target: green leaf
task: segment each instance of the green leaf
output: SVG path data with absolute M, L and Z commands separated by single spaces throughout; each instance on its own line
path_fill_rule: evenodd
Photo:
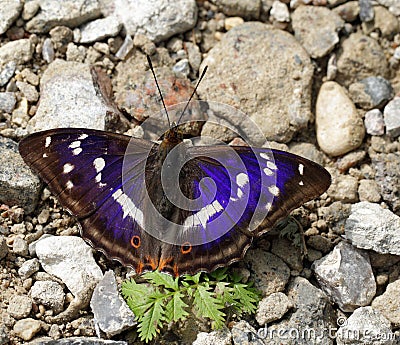
M 216 329 L 221 328 L 224 324 L 224 318 L 225 314 L 220 310 L 223 309 L 223 305 L 220 300 L 216 299 L 209 290 L 208 286 L 199 285 L 196 290 L 194 294 L 194 299 L 193 303 L 197 312 L 198 316 L 203 317 L 209 318 L 212 322 L 212 326 Z
M 159 272 L 160 271 L 154 271 L 152 272 L 148 272 L 143 275 L 144 278 L 151 283 L 156 286 L 163 286 L 166 288 L 174 290 L 178 290 L 178 279 L 175 279 L 171 276 L 167 274 Z
M 122 290 L 122 294 L 125 298 L 127 303 L 130 308 L 134 313 L 136 317 L 140 317 L 144 314 L 147 309 L 147 305 L 149 302 L 149 296 L 155 291 L 153 287 L 142 284 L 137 284 L 133 279 L 129 280 L 122 283 L 121 290 Z
M 234 288 L 234 293 L 233 297 L 234 299 L 239 301 L 241 306 L 241 309 L 245 312 L 249 313 L 253 313 L 255 312 L 257 308 L 257 304 L 260 300 L 260 296 L 252 289 L 247 286 L 249 285 L 243 284 L 235 284 L 233 288 Z
M 180 292 L 178 291 L 173 294 L 172 298 L 168 303 L 166 306 L 165 315 L 167 323 L 168 322 L 182 320 L 183 320 L 190 314 L 183 308 L 187 308 L 188 306 L 181 298 L 185 296 Z

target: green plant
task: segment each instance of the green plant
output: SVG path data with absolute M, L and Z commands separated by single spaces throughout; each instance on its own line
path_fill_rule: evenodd
M 145 284 L 136 283 L 133 278 L 122 283 L 122 294 L 137 318 L 140 339 L 146 342 L 150 341 L 159 333 L 161 328 L 169 323 L 185 320 L 192 311 L 197 318 L 209 318 L 213 329 L 220 329 L 224 324 L 227 313 L 234 313 L 239 316 L 245 313 L 254 313 L 261 296 L 250 284 L 241 283 L 241 277 L 234 273 L 229 273 L 224 267 L 209 274 L 199 273 L 193 276 L 186 275 L 180 278 L 175 278 L 157 271 L 145 273 L 142 277 L 146 280 Z

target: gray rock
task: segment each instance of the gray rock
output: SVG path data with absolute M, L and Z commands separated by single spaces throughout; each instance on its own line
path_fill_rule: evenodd
M 0 66 L 3 66 L 12 61 L 14 61 L 17 65 L 21 65 L 31 60 L 34 49 L 33 45 L 29 39 L 21 39 L 12 41 L 5 44 L 0 47 Z
M 25 261 L 18 270 L 18 273 L 20 277 L 24 280 L 30 277 L 30 276 L 38 271 L 39 271 L 40 267 L 39 262 L 37 258 L 33 258 L 33 259 Z
M 196 73 L 199 71 L 200 65 L 202 60 L 202 56 L 200 50 L 200 48 L 196 45 L 190 42 L 185 42 L 185 49 L 187 52 L 189 63 L 193 71 Z
M 16 62 L 14 61 L 8 61 L 2 68 L 0 74 L 0 86 L 3 86 L 7 84 L 14 74 L 16 69 Z
M 313 58 L 320 58 L 332 51 L 335 46 L 339 41 L 338 33 L 344 25 L 344 21 L 334 12 L 325 7 L 311 6 L 300 6 L 292 13 L 292 23 L 295 36 L 310 55 Z
M 362 29 L 365 34 L 369 34 L 374 31 L 379 31 L 382 37 L 386 37 L 390 39 L 399 32 L 399 24 L 398 20 L 395 15 L 392 14 L 389 10 L 384 7 L 380 6 L 373 6 L 374 14 L 374 19 L 371 21 L 362 23 Z
M 381 312 L 395 327 L 399 327 L 400 323 L 400 280 L 398 279 L 393 282 L 387 285 L 385 292 L 381 295 L 377 297 L 373 300 L 371 304 L 372 308 Z
M 252 276 L 251 280 L 254 281 L 256 287 L 262 292 L 264 296 L 267 296 L 274 292 L 283 291 L 290 277 L 290 269 L 280 258 L 262 249 L 259 248 L 255 249 L 250 249 L 245 256 L 245 260 L 252 272 Z
M 381 198 L 381 196 L 379 192 L 379 188 L 377 184 L 374 180 L 364 179 L 363 179 L 359 181 L 359 185 L 358 192 L 360 201 L 368 201 L 374 203 L 379 202 Z
M 303 269 L 302 259 L 301 248 L 297 246 L 291 241 L 289 239 L 276 237 L 272 242 L 271 249 L 270 248 L 271 253 L 282 259 L 290 268 L 292 270 L 299 272 Z
M 9 344 L 10 339 L 8 334 L 7 329 L 5 325 L 0 325 L 0 345 L 5 345 Z
M 6 240 L 4 236 L 0 235 L 0 260 L 6 257 L 9 251 L 8 248 Z
M 108 17 L 96 20 L 83 25 L 80 29 L 81 33 L 80 43 L 90 43 L 103 40 L 104 38 L 117 36 L 123 26 L 116 16 L 108 16 Z
M 55 340 L 51 339 L 38 339 L 34 340 L 26 345 L 128 345 L 127 341 L 121 341 L 107 340 L 95 337 L 71 337 L 67 338 Z
M 359 0 L 360 9 L 360 13 L 359 16 L 362 22 L 369 22 L 373 20 L 374 18 L 374 11 L 371 0 Z
M 103 279 L 99 282 L 94 291 L 90 304 L 96 322 L 100 329 L 110 337 L 120 333 L 136 324 L 135 320 L 135 316 L 129 308 L 118 292 L 118 288 L 113 271 L 109 271 L 104 274 Z
M 82 238 L 73 236 L 52 236 L 41 240 L 36 243 L 36 253 L 43 268 L 46 272 L 55 276 L 61 279 L 72 293 L 76 296 L 85 290 L 86 286 L 94 282 L 96 283 L 101 280 L 103 275 L 100 268 L 96 263 L 93 257 L 92 249 L 86 244 Z
M 228 16 L 237 16 L 242 17 L 248 19 L 258 19 L 260 15 L 261 7 L 262 3 L 261 1 L 247 0 L 212 0 L 211 2 L 218 6 L 218 9 Z
M 364 150 L 358 150 L 349 153 L 340 158 L 336 161 L 336 165 L 340 172 L 342 172 L 342 173 L 359 164 L 365 159 L 366 153 Z
M 16 97 L 14 92 L 0 92 L 0 111 L 8 113 L 11 113 L 14 109 L 16 102 Z
M 320 259 L 314 262 L 312 267 L 316 277 L 324 292 L 336 302 L 341 310 L 348 312 L 354 311 L 358 306 L 365 306 L 370 303 L 376 292 L 376 285 L 368 255 L 345 242 L 340 242 L 331 253 Z
M 18 320 L 27 317 L 30 313 L 32 309 L 32 299 L 25 295 L 15 295 L 10 298 L 9 303 L 7 310 L 8 313 L 13 317 Z
M 292 304 L 288 297 L 282 292 L 277 292 L 263 298 L 259 303 L 257 310 L 256 317 L 255 315 L 257 321 L 260 326 L 263 326 L 268 323 L 281 319 L 292 306 Z
M 2 2 L 2 6 L 0 8 L 0 35 L 6 32 L 8 29 L 12 24 L 18 17 L 21 11 L 23 6 L 23 2 L 19 0 L 10 0 Z
M 116 53 L 115 55 L 118 59 L 123 60 L 128 56 L 129 52 L 133 49 L 134 45 L 133 40 L 130 35 L 126 35 L 126 36 L 123 43 Z
M 354 82 L 370 76 L 381 76 L 385 78 L 388 77 L 388 65 L 385 53 L 377 41 L 370 37 L 359 33 L 360 32 L 351 34 L 348 38 L 343 41 L 338 55 L 337 64 L 338 70 L 337 81 L 341 84 L 346 86 Z
M 367 134 L 380 136 L 378 135 L 383 135 L 385 130 L 385 125 L 384 118 L 382 112 L 378 109 L 373 109 L 365 113 L 364 122 Z
M 101 16 L 100 4 L 98 0 L 66 0 L 62 2 L 54 2 L 54 0 L 40 0 L 40 11 L 27 23 L 25 27 L 27 31 L 37 33 L 45 33 L 57 26 L 65 25 L 72 28 L 80 25 L 90 20 L 96 19 Z
M 36 86 L 31 85 L 26 82 L 21 81 L 17 81 L 16 84 L 17 87 L 22 93 L 29 102 L 37 102 L 38 98 L 39 98 L 39 94 L 35 87 Z
M 400 255 L 400 234 L 398 230 L 400 227 L 400 217 L 396 215 L 389 210 L 383 208 L 378 204 L 363 201 L 352 205 L 351 213 L 345 224 L 345 236 L 356 247 L 364 249 L 371 249 L 379 253 L 386 254 L 393 254 Z
M 46 38 L 43 43 L 42 50 L 42 56 L 45 61 L 49 64 L 54 61 L 55 55 L 53 44 L 51 39 L 50 38 Z
M 13 330 L 16 335 L 26 341 L 28 341 L 32 339 L 41 329 L 42 325 L 40 321 L 30 318 L 26 318 L 28 319 L 22 319 L 17 321 L 14 325 Z
M 358 1 L 348 1 L 343 4 L 336 7 L 332 10 L 336 13 L 344 20 L 349 23 L 354 21 L 358 18 L 359 12 L 359 5 Z
M 5 138 L 0 138 L 0 157 L 2 157 L 2 164 L 0 164 L 0 200 L 4 203 L 10 206 L 18 204 L 24 208 L 26 213 L 31 213 L 36 207 L 40 195 L 41 183 L 38 177 L 34 175 L 27 165 L 24 162 L 18 151 L 18 145 L 12 140 Z
M 324 155 L 318 150 L 314 144 L 310 143 L 294 142 L 296 143 L 291 143 L 289 147 L 291 153 L 293 153 L 309 159 L 321 165 L 323 165 L 324 161 Z
M 56 282 L 52 281 L 36 281 L 32 287 L 31 286 L 30 295 L 36 304 L 41 304 L 53 310 L 56 315 L 63 310 L 64 301 L 65 297 L 62 286 Z
M 301 129 L 306 127 L 308 122 L 312 118 L 310 109 L 313 68 L 306 52 L 292 36 L 286 32 L 274 29 L 260 23 L 252 22 L 237 26 L 224 35 L 221 41 L 210 50 L 202 65 L 208 65 L 213 72 L 204 79 L 198 89 L 199 97 L 205 100 L 209 99 L 230 105 L 248 114 L 250 119 L 254 121 L 265 135 L 266 139 L 282 142 L 290 141 L 294 134 Z M 257 97 L 254 97 L 254 90 L 257 90 Z M 282 93 L 289 96 L 283 98 Z M 252 55 L 252 59 L 247 58 Z
M 173 71 L 178 75 L 188 76 L 190 72 L 189 61 L 188 59 L 183 59 L 179 61 L 173 66 Z
M 121 22 L 123 22 L 127 33 L 131 36 L 138 34 L 144 34 L 150 38 L 153 42 L 159 42 L 177 34 L 190 30 L 195 26 L 197 19 L 197 7 L 194 0 L 181 0 L 172 2 L 167 0 L 115 0 L 115 15 L 119 17 Z
M 97 94 L 94 86 L 92 77 L 89 66 L 85 64 L 56 60 L 49 65 L 41 79 L 41 97 L 38 109 L 35 115 L 29 122 L 27 128 L 28 132 L 33 132 L 47 129 L 63 127 L 81 127 L 105 130 L 106 114 L 110 109 Z
M 339 174 L 337 172 L 332 174 L 332 183 L 328 190 L 327 189 L 327 194 L 335 200 L 338 200 L 344 202 L 354 202 L 358 201 L 358 197 L 357 193 L 358 189 L 358 180 L 355 176 Z
M 360 117 L 353 103 L 349 98 L 343 87 L 334 81 L 324 82 L 319 91 L 316 106 L 316 129 L 318 144 L 324 152 L 332 156 L 339 156 L 358 148 L 361 144 L 365 135 L 365 130 L 363 121 Z
M 233 325 L 231 330 L 233 343 L 235 345 L 264 345 L 264 342 L 261 337 L 259 337 L 256 330 L 245 320 L 241 320 Z
M 224 329 L 208 333 L 202 332 L 198 333 L 196 340 L 193 343 L 193 345 L 231 345 L 232 343 L 232 336 L 230 332 L 227 328 L 224 328 Z
M 387 7 L 391 13 L 392 13 L 396 16 L 400 16 L 400 3 L 396 0 L 377 0 L 377 2 L 383 6 Z
M 372 166 L 375 171 L 375 180 L 377 184 L 380 188 L 380 193 L 384 201 L 388 203 L 396 214 L 399 214 L 400 210 L 400 191 L 398 187 L 400 184 L 400 154 L 397 152 L 393 153 L 387 153 L 389 154 L 382 153 L 371 156 Z
M 17 255 L 24 256 L 28 256 L 28 245 L 26 241 L 22 238 L 18 236 L 16 236 L 13 242 L 13 246 L 12 248 L 13 252 Z
M 396 97 L 392 100 L 385 106 L 384 111 L 384 120 L 386 128 L 386 133 L 390 135 L 392 137 L 396 137 L 400 135 L 400 97 Z
M 352 344 L 379 345 L 387 345 L 396 344 L 395 339 L 395 335 L 391 330 L 391 324 L 379 311 L 369 306 L 365 307 L 361 307 L 355 310 L 351 316 L 346 320 L 344 325 L 340 327 L 336 334 L 336 340 L 338 345 Z

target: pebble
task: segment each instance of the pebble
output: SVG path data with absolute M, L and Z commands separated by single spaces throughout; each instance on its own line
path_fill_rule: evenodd
M 61 279 L 72 293 L 76 296 L 85 290 L 87 286 L 96 281 L 96 283 L 102 279 L 103 275 L 99 267 L 93 257 L 93 253 L 91 247 L 86 244 L 82 238 L 73 236 L 53 236 L 39 240 L 36 244 L 36 254 L 41 265 L 46 272 L 55 276 Z
M 359 181 L 359 187 L 358 192 L 360 201 L 366 201 L 374 203 L 375 202 L 376 203 L 380 201 L 381 197 L 378 186 L 374 180 L 364 179 L 363 179 Z
M 25 27 L 28 32 L 35 33 L 45 33 L 57 26 L 61 26 L 76 27 L 87 21 L 100 17 L 101 15 L 100 3 L 96 0 L 63 0 L 63 6 L 54 6 L 53 1 L 49 0 L 40 1 L 40 9 L 33 18 L 26 23 Z
M 310 109 L 311 105 L 311 88 L 313 69 L 310 59 L 304 50 L 294 38 L 286 32 L 279 30 L 272 29 L 264 24 L 253 22 L 249 22 L 234 28 L 224 35 L 223 39 L 211 49 L 202 63 L 203 67 L 207 65 L 212 73 L 208 74 L 199 86 L 197 92 L 201 99 L 214 101 L 227 104 L 241 110 L 249 116 L 262 131 L 268 140 L 283 142 L 289 142 L 295 133 L 305 127 L 312 117 Z M 275 61 L 279 61 L 279 67 L 275 65 Z M 257 96 L 253 97 L 256 89 Z M 289 95 L 282 98 L 282 94 Z M 250 125 L 250 121 L 244 121 Z
M 40 8 L 40 1 L 38 0 L 34 1 L 29 1 L 25 3 L 23 8 L 22 17 L 25 21 L 27 21 L 33 18 Z
M 194 341 L 192 345 L 232 345 L 232 335 L 230 331 L 226 328 L 224 328 L 221 330 L 213 331 L 209 333 L 203 332 L 198 333 L 197 336 L 196 340 Z
M 255 317 L 259 325 L 262 326 L 271 322 L 281 319 L 292 306 L 292 304 L 288 297 L 282 292 L 271 293 L 269 296 L 263 298 L 259 303 Z
M 398 231 L 400 224 L 400 217 L 389 210 L 382 208 L 379 204 L 363 201 L 351 206 L 351 213 L 345 224 L 345 236 L 356 247 L 364 249 L 371 249 L 382 254 L 391 254 L 400 255 L 400 235 Z
M 10 298 L 8 305 L 7 312 L 14 318 L 18 320 L 21 319 L 25 318 L 31 313 L 32 307 L 32 302 L 31 298 L 25 295 L 15 295 Z
M 148 0 L 115 0 L 114 4 L 115 8 L 115 14 L 123 24 L 128 35 L 133 36 L 138 33 L 146 35 L 149 39 L 155 43 L 165 40 L 173 36 L 189 30 L 193 28 L 197 21 L 197 8 L 195 0 L 179 0 L 172 2 L 165 0 L 161 0 L 149 2 Z
M 358 179 L 350 175 L 345 175 L 335 173 L 337 174 L 332 175 L 333 179 L 332 178 L 332 183 L 327 192 L 328 195 L 334 200 L 338 200 L 344 202 L 354 202 L 358 201 L 358 193 L 357 195 L 358 187 Z
M 259 19 L 262 3 L 261 5 L 262 1 L 244 0 L 212 0 L 211 2 L 217 5 L 218 9 L 228 16 L 236 16 L 241 17 L 245 19 Z
M 123 43 L 115 54 L 116 57 L 121 60 L 125 60 L 131 50 L 133 49 L 134 45 L 133 40 L 130 35 L 126 35 L 126 36 Z
M 27 98 L 23 97 L 22 97 L 16 108 L 13 110 L 11 120 L 12 124 L 22 127 L 26 127 L 30 117 L 28 116 L 29 106 Z
M 376 297 L 371 304 L 372 308 L 381 312 L 395 327 L 399 327 L 400 323 L 400 280 L 398 279 L 393 282 L 387 285 L 385 292 L 381 295 Z
M 353 103 L 347 95 L 343 87 L 334 81 L 329 81 L 322 84 L 318 94 L 316 108 L 316 130 L 318 143 L 321 149 L 329 155 L 334 156 L 342 155 L 359 147 L 364 139 L 365 129 L 363 121 L 360 117 Z
M 63 26 L 57 26 L 50 30 L 49 34 L 51 38 L 54 48 L 55 49 L 61 52 L 65 52 L 65 50 L 67 46 L 73 39 L 73 32 L 69 27 Z
M 20 39 L 18 40 L 9 42 L 5 44 L 0 47 L 0 66 L 3 66 L 12 61 L 17 65 L 23 64 L 30 61 L 32 57 L 34 51 L 34 47 L 32 43 L 29 39 Z
M 360 12 L 359 16 L 362 22 L 369 22 L 373 20 L 374 18 L 374 11 L 371 0 L 359 0 Z
M 18 17 L 24 5 L 22 1 L 20 0 L 8 0 L 10 1 L 5 1 L 3 2 L 1 7 L 0 8 L 0 35 L 5 33 L 10 27 L 13 23 Z
M 39 305 L 40 304 L 45 306 L 53 310 L 56 315 L 63 310 L 64 303 L 65 297 L 62 286 L 56 282 L 52 281 L 36 281 L 31 288 L 30 295 L 34 302 Z
M 2 86 L 6 85 L 13 76 L 15 72 L 16 68 L 16 62 L 14 61 L 9 61 L 11 62 L 7 62 L 2 68 L 0 72 L 0 86 Z
M 172 69 L 173 70 L 175 74 L 179 75 L 188 76 L 190 72 L 189 60 L 187 59 L 182 59 L 175 64 Z
M 377 0 L 378 3 L 388 8 L 390 12 L 396 16 L 400 16 L 400 3 L 396 0 Z
M 85 24 L 80 28 L 81 34 L 80 43 L 90 43 L 100 41 L 108 37 L 112 37 L 117 36 L 120 31 L 122 27 L 122 24 L 116 16 L 109 16 L 104 18 L 93 21 Z
M 0 235 L 0 260 L 6 257 L 9 251 L 8 249 L 7 242 L 4 236 Z
M 398 137 L 400 134 L 400 97 L 396 97 L 392 100 L 385 106 L 383 114 L 384 116 L 384 121 L 386 128 L 386 133 L 392 137 Z
M 378 109 L 373 109 L 365 113 L 364 120 L 364 124 L 366 129 L 366 133 L 372 135 L 379 136 L 384 134 L 385 130 L 385 125 L 384 118 L 382 112 Z
M 42 50 L 42 56 L 45 61 L 49 64 L 53 61 L 54 61 L 55 55 L 53 44 L 51 39 L 50 38 L 46 38 L 43 43 Z
M 228 31 L 235 27 L 244 23 L 244 19 L 240 17 L 229 17 L 225 19 L 225 21 L 224 26 L 226 31 Z
M 70 337 L 56 340 L 42 339 L 34 340 L 28 344 L 31 345 L 72 345 L 70 344 L 77 345 L 128 345 L 128 342 L 120 340 L 113 340 L 103 339 L 96 337 L 89 337 L 81 336 L 79 337 Z
M 236 345 L 263 345 L 264 343 L 261 336 L 259 336 L 256 330 L 245 320 L 243 320 L 234 323 L 231 329 L 233 344 Z
M 19 89 L 29 102 L 37 102 L 37 101 L 39 98 L 39 94 L 35 87 L 36 86 L 31 85 L 26 82 L 20 81 L 16 81 L 17 88 Z
M 126 303 L 119 294 L 116 279 L 113 271 L 109 271 L 104 274 L 103 279 L 99 282 L 94 290 L 90 304 L 97 326 L 109 337 L 113 337 L 115 335 L 120 333 L 136 324 L 135 316 Z
M 365 151 L 361 150 L 357 150 L 349 153 L 340 158 L 336 161 L 336 165 L 340 172 L 344 172 L 357 165 L 364 160 L 366 155 Z
M 0 345 L 5 345 L 9 344 L 10 340 L 9 336 L 8 335 L 8 330 L 5 325 L 0 325 Z
M 270 12 L 271 17 L 275 19 L 276 21 L 284 23 L 285 22 L 290 22 L 290 15 L 289 10 L 286 4 L 282 2 L 275 0 L 272 5 Z
M 349 23 L 354 21 L 358 18 L 359 14 L 359 2 L 357 1 L 349 1 L 334 8 L 333 9 L 332 11 L 339 15 L 345 22 Z
M 390 345 L 395 344 L 395 335 L 391 330 L 391 323 L 384 317 L 382 313 L 369 306 L 365 307 L 361 307 L 355 310 L 338 330 L 336 334 L 337 345 L 353 344 L 357 343 L 367 345 Z
M 381 107 L 393 98 L 394 94 L 393 89 L 389 81 L 384 78 L 377 76 L 379 77 L 369 77 L 364 79 L 359 82 L 354 83 L 349 86 L 349 90 L 350 96 L 355 104 L 366 110 L 369 110 L 373 108 L 379 108 Z
M 42 210 L 37 217 L 38 222 L 39 224 L 43 224 L 47 223 L 48 220 L 50 216 L 50 213 L 48 209 L 46 208 Z
M 28 245 L 26 241 L 22 238 L 18 236 L 14 238 L 13 245 L 13 249 L 12 247 L 13 252 L 17 255 L 24 256 L 28 256 Z
M 33 258 L 24 262 L 18 270 L 18 275 L 24 280 L 25 280 L 38 271 L 39 271 L 40 267 L 39 262 L 37 258 Z
M 201 62 L 202 60 L 202 56 L 200 50 L 200 48 L 196 45 L 190 42 L 185 42 L 184 47 L 187 53 L 188 57 L 189 63 L 193 71 L 197 73 L 199 71 Z
M 310 55 L 313 58 L 320 58 L 325 56 L 332 51 L 335 46 L 339 41 L 338 33 L 344 25 L 344 21 L 334 12 L 325 7 L 311 6 L 300 6 L 292 13 L 292 23 L 295 36 Z
M 277 238 L 272 241 L 271 250 L 270 248 L 271 253 L 282 259 L 289 267 L 292 270 L 300 272 L 303 268 L 301 251 L 300 247 L 295 246 L 293 242 L 288 239 L 282 238 Z
M 27 319 L 22 319 L 17 321 L 14 325 L 13 330 L 17 336 L 21 338 L 26 341 L 28 341 L 32 339 L 41 329 L 41 322 L 37 320 L 30 318 L 25 318 Z
M 376 291 L 376 285 L 369 259 L 367 253 L 355 248 L 351 245 L 345 242 L 340 242 L 329 254 L 318 260 L 313 263 L 312 268 L 319 283 L 324 292 L 336 303 L 343 312 L 351 312 L 360 306 L 365 306 L 369 304 L 375 295 Z
M 293 153 L 299 155 L 315 162 L 321 165 L 325 164 L 324 163 L 324 156 L 317 148 L 314 144 L 310 143 L 295 142 L 291 144 L 289 148 L 291 153 Z
M 16 98 L 15 93 L 11 92 L 0 92 L 0 110 L 7 113 L 11 113 L 13 111 L 16 104 Z
M 399 24 L 398 20 L 395 15 L 394 15 L 384 7 L 380 6 L 373 6 L 374 14 L 374 18 L 372 21 L 364 22 L 362 24 L 362 29 L 365 34 L 369 34 L 374 31 L 379 31 L 382 36 L 390 39 L 399 32 Z

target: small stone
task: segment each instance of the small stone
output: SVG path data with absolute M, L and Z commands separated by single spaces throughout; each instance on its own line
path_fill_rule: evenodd
M 344 172 L 355 166 L 361 162 L 365 159 L 366 153 L 364 150 L 358 150 L 349 153 L 345 155 L 337 160 L 336 164 L 340 172 Z
M 18 320 L 27 317 L 30 313 L 32 309 L 32 299 L 25 295 L 15 295 L 10 298 L 9 303 L 7 310 L 8 313 L 13 317 Z
M 218 9 L 228 16 L 238 16 L 247 19 L 258 19 L 260 15 L 261 7 L 261 1 L 245 0 L 212 0 L 213 3 L 218 6 Z
M 358 192 L 360 201 L 368 201 L 374 203 L 380 202 L 381 196 L 379 192 L 378 186 L 374 180 L 373 180 L 364 179 L 359 181 L 359 187 Z
M 30 294 L 33 300 L 37 304 L 41 304 L 52 309 L 56 314 L 63 310 L 65 296 L 62 286 L 56 282 L 52 281 L 36 281 L 30 290 Z
M 87 49 L 83 46 L 78 46 L 71 42 L 71 43 L 68 44 L 66 54 L 66 60 L 68 61 L 83 62 L 86 56 Z
M 28 68 L 24 68 L 20 74 L 28 83 L 32 85 L 37 86 L 39 85 L 39 79 L 38 75 Z
M 334 12 L 340 16 L 345 22 L 349 23 L 354 21 L 358 18 L 359 12 L 359 5 L 358 1 L 350 1 L 345 3 L 334 8 L 333 11 Z
M 299 272 L 303 269 L 301 251 L 300 247 L 294 245 L 292 241 L 284 238 L 277 238 L 273 240 L 272 245 L 270 250 L 272 254 L 274 254 L 279 257 L 289 266 L 291 270 L 294 270 Z
M 11 92 L 0 92 L 0 111 L 8 113 L 11 113 L 14 109 L 16 102 L 16 98 L 15 93 Z
M 345 224 L 345 234 L 347 239 L 351 241 L 351 243 L 359 248 L 366 249 L 371 249 L 379 253 L 386 254 L 393 254 L 400 255 L 400 235 L 398 231 L 400 224 L 400 217 L 389 210 L 383 208 L 378 204 L 376 204 L 364 201 L 351 206 L 351 213 Z
M 197 73 L 199 71 L 201 62 L 202 60 L 202 55 L 198 46 L 190 42 L 185 42 L 185 49 L 187 52 L 189 63 L 193 71 Z
M 67 46 L 73 39 L 73 32 L 69 27 L 63 26 L 57 26 L 52 29 L 51 29 L 49 33 L 54 47 L 54 49 L 65 52 L 65 50 Z
M 259 336 L 256 330 L 245 320 L 241 320 L 241 321 L 234 323 L 231 330 L 233 343 L 235 345 L 263 345 L 262 336 Z
M 281 22 L 288 22 L 290 21 L 290 17 L 289 10 L 286 4 L 282 2 L 275 0 L 272 5 L 272 7 L 270 11 L 270 14 L 276 21 Z
M 113 16 L 109 16 L 104 18 L 93 21 L 85 24 L 80 28 L 81 34 L 80 43 L 90 43 L 100 41 L 108 37 L 112 37 L 117 36 L 120 30 L 121 30 L 122 24 L 117 17 Z
M 133 49 L 134 45 L 133 41 L 130 35 L 126 35 L 123 43 L 119 49 L 115 54 L 116 57 L 121 60 L 124 60 L 132 49 Z
M 324 236 L 320 235 L 316 235 L 309 237 L 307 240 L 307 247 L 308 247 L 311 247 L 324 254 L 326 254 L 332 250 L 333 246 L 333 245 L 332 241 L 328 238 Z M 308 248 L 308 252 L 311 250 Z M 311 261 L 309 258 L 308 256 L 308 260 Z
M 25 82 L 19 81 L 17 81 L 16 84 L 18 88 L 26 98 L 29 102 L 37 102 L 38 98 L 39 98 L 39 94 L 35 87 Z
M 13 330 L 17 336 L 23 339 L 23 340 L 28 341 L 32 339 L 41 329 L 41 322 L 37 320 L 30 318 L 26 318 L 28 319 L 23 319 L 16 322 L 13 328 Z
M 265 297 L 260 301 L 257 309 L 256 318 L 257 321 L 260 326 L 263 326 L 268 323 L 281 319 L 285 314 L 292 306 L 292 305 L 289 299 L 285 294 L 281 292 L 277 292 Z
M 357 148 L 361 145 L 365 134 L 365 130 L 363 121 L 359 116 L 356 108 L 351 100 L 350 100 L 342 86 L 333 81 L 329 81 L 322 84 L 318 95 L 316 107 L 316 128 L 318 144 L 324 152 L 332 156 L 338 156 L 344 154 Z
M 14 61 L 17 65 L 21 65 L 28 62 L 32 59 L 32 56 L 34 49 L 32 42 L 28 39 L 19 39 L 21 40 L 12 41 L 5 44 L 0 47 L 0 66 L 3 66 L 12 61 Z
M 0 260 L 6 257 L 9 251 L 8 249 L 7 242 L 4 236 L 0 235 Z
M 39 271 L 40 267 L 39 262 L 37 258 L 33 258 L 35 259 L 28 260 L 24 262 L 18 270 L 18 273 L 20 277 L 24 280 L 30 277 L 30 276 L 38 271 Z
M 186 76 L 188 76 L 190 72 L 189 62 L 188 59 L 182 59 L 175 64 L 172 69 L 173 69 L 174 73 Z
M 371 305 L 374 309 L 379 311 L 397 328 L 400 324 L 400 280 L 398 279 L 391 283 L 386 287 L 386 291 L 381 295 L 377 297 L 372 301 Z
M 367 134 L 379 136 L 384 134 L 385 129 L 385 125 L 384 118 L 382 112 L 378 109 L 373 109 L 365 113 L 364 122 Z
M 336 302 L 341 310 L 345 312 L 353 312 L 357 307 L 368 305 L 376 294 L 376 285 L 369 259 L 367 254 L 345 242 L 340 242 L 333 251 L 321 259 L 314 262 L 312 266 L 316 277 L 324 292 Z
M 8 331 L 5 325 L 0 325 L 0 345 L 5 345 L 9 344 L 10 340 L 8 333 Z
M 3 86 L 7 84 L 14 74 L 16 69 L 16 62 L 14 61 L 9 61 L 11 62 L 7 62 L 2 68 L 0 74 L 0 86 Z
M 373 20 L 374 18 L 374 11 L 371 0 L 359 0 L 360 12 L 359 16 L 362 22 L 369 22 Z
M 27 98 L 23 97 L 20 101 L 15 109 L 13 110 L 11 120 L 12 123 L 19 126 L 26 127 L 27 124 L 29 120 L 28 109 L 29 111 L 29 106 Z
M 33 0 L 25 3 L 24 6 L 23 10 L 22 17 L 25 21 L 27 21 L 33 18 L 40 8 L 40 0 Z
M 391 14 L 389 10 L 382 6 L 373 6 L 374 14 L 374 19 L 371 21 L 362 23 L 362 29 L 365 34 L 369 34 L 374 31 L 379 31 L 382 36 L 389 38 L 393 38 L 393 36 L 399 32 L 399 24 L 398 20 L 395 15 Z
M 391 136 L 392 137 L 398 137 L 400 134 L 400 97 L 396 97 L 388 103 L 384 109 L 384 120 L 387 134 Z
M 192 345 L 232 345 L 232 336 L 230 331 L 226 328 L 220 330 L 211 332 L 210 333 L 202 332 L 198 333 L 197 336 L 196 340 L 194 341 Z
M 23 256 L 28 256 L 28 245 L 26 241 L 20 237 L 16 236 L 13 243 L 13 252 L 18 255 Z
M 50 38 L 46 38 L 43 43 L 42 50 L 42 56 L 45 61 L 49 64 L 53 61 L 54 61 L 55 55 L 53 44 L 51 39 Z
M 4 1 L 0 7 L 0 35 L 4 34 L 18 17 L 22 9 L 24 4 L 21 0 L 7 0 L 9 1 Z
M 224 26 L 226 31 L 228 31 L 233 28 L 244 23 L 244 19 L 240 17 L 229 17 L 225 19 L 225 23 Z
M 39 224 L 43 224 L 47 223 L 48 220 L 50 216 L 50 213 L 48 209 L 46 208 L 45 207 L 40 213 L 37 218 Z
M 354 202 L 358 201 L 358 197 L 357 193 L 358 189 L 358 179 L 352 176 L 348 175 L 339 174 L 335 174 L 333 177 L 332 183 L 327 192 L 327 194 L 335 200 L 338 200 L 344 202 Z
M 109 55 L 110 54 L 110 50 L 108 44 L 99 42 L 96 42 L 93 46 L 94 49 L 99 52 L 105 55 Z

